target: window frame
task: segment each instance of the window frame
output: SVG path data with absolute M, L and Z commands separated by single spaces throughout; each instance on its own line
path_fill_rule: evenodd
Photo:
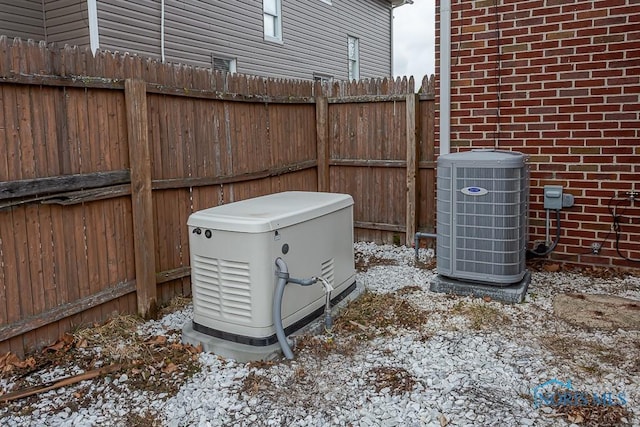
M 211 56 L 211 60 L 212 68 L 216 71 L 224 71 L 230 73 L 230 74 L 237 73 L 237 58 L 225 56 L 223 55 L 218 55 L 212 52 Z M 224 70 L 216 69 L 215 66 L 215 60 L 219 60 L 228 61 L 229 65 L 228 70 Z
M 328 82 L 332 82 L 334 80 L 334 76 L 324 73 L 317 72 L 313 72 L 312 77 L 313 75 L 313 81 L 319 81 L 322 83 Z
M 347 39 L 347 46 L 348 68 L 347 72 L 349 81 L 360 80 L 360 55 L 359 38 L 348 34 Z M 352 57 L 352 40 L 354 45 L 354 57 Z M 353 70 L 355 67 L 355 73 Z
M 267 41 L 279 43 L 283 43 L 282 30 L 282 0 L 263 0 L 263 32 L 264 40 Z M 267 27 L 265 24 L 267 17 L 273 19 L 274 34 L 267 34 Z M 267 10 L 267 2 L 271 1 L 275 2 L 275 15 L 269 10 Z

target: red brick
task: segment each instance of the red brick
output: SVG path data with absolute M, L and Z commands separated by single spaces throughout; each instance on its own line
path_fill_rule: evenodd
M 612 86 L 631 86 L 635 85 L 640 84 L 640 77 L 617 77 L 613 78 L 607 79 L 607 85 Z
M 612 95 L 621 94 L 622 92 L 622 88 L 620 87 L 610 87 L 612 86 L 607 87 L 605 86 L 605 82 L 602 87 L 595 87 L 591 89 L 590 94 L 595 96 L 596 95 Z
M 596 18 L 607 16 L 607 10 L 605 9 L 600 9 L 596 10 L 592 10 L 584 12 L 579 12 L 577 15 L 577 19 L 580 20 L 590 20 Z M 591 2 L 584 2 L 588 4 Z
M 602 149 L 602 154 L 623 154 L 632 155 L 634 151 L 632 147 L 606 147 Z M 638 159 L 639 164 L 640 163 L 640 159 Z
M 631 165 L 609 164 L 604 164 L 600 166 L 600 168 L 603 172 L 631 172 L 631 169 L 632 171 Z M 604 152 L 604 154 L 610 154 L 605 152 Z

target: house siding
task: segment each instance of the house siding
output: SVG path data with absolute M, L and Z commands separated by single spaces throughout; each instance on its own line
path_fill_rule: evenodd
M 24 39 L 31 39 L 37 41 L 45 40 L 43 13 L 41 0 L 25 0 L 18 2 L 14 0 L 0 0 L 0 35 L 5 35 L 11 38 L 18 37 Z
M 237 59 L 237 72 L 275 77 L 311 79 L 314 73 L 321 73 L 340 79 L 347 79 L 347 35 L 360 38 L 360 73 L 362 78 L 386 76 L 391 74 L 390 19 L 391 13 L 389 2 L 384 0 L 334 1 L 332 6 L 320 0 L 299 1 L 282 0 L 282 23 L 283 43 L 277 43 L 263 40 L 262 2 L 258 0 L 179 1 L 165 0 L 165 56 L 167 61 L 210 67 L 212 55 Z M 100 48 L 115 51 L 129 51 L 160 59 L 160 3 L 148 0 L 121 2 L 114 0 L 106 0 L 98 2 L 98 14 L 100 37 Z
M 47 42 L 62 45 L 66 44 L 83 48 L 90 46 L 88 11 L 87 0 L 47 0 L 45 3 L 45 21 L 47 37 Z
M 161 2 L 157 0 L 136 0 L 124 2 L 117 0 L 99 0 L 97 4 L 98 23 L 100 42 L 100 49 L 116 52 L 128 52 L 147 57 L 161 59 Z M 166 1 L 165 11 L 169 11 L 173 2 Z M 189 49 L 186 45 L 183 49 Z M 182 47 L 176 46 L 177 50 Z
M 551 255 L 553 259 L 575 263 L 639 268 L 639 261 L 633 262 L 624 258 L 640 259 L 640 227 L 637 222 L 640 212 L 640 204 L 625 198 L 627 192 L 640 190 L 640 3 L 629 0 L 602 2 L 567 0 L 552 2 L 516 0 L 507 2 L 453 2 L 451 9 L 451 138 L 452 152 L 487 147 L 519 151 L 529 154 L 531 162 L 530 241 L 545 240 L 545 211 L 543 207 L 543 186 L 562 185 L 565 192 L 575 196 L 575 206 L 561 210 L 562 231 L 558 246 Z M 441 52 L 439 6 L 436 18 L 436 51 Z M 616 204 L 619 223 L 618 245 L 612 209 Z M 600 254 L 591 254 L 592 243 L 602 244 Z M 441 67 L 439 56 L 435 67 Z

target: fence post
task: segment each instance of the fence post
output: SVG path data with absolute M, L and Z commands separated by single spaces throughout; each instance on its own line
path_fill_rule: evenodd
M 410 247 L 415 243 L 414 241 L 417 223 L 417 202 L 418 188 L 416 180 L 418 169 L 418 144 L 419 122 L 417 119 L 419 104 L 418 95 L 412 93 L 406 95 L 406 159 L 407 163 L 406 176 L 407 191 L 406 198 L 406 245 Z
M 139 79 L 126 79 L 125 84 L 125 96 L 129 153 L 129 157 L 131 172 L 131 193 L 133 222 L 137 304 L 139 314 L 146 318 L 154 316 L 157 310 L 157 296 L 155 268 L 155 243 L 154 239 L 151 176 L 151 163 L 148 136 L 146 81 Z
M 330 155 L 329 140 L 328 115 L 328 101 L 325 95 L 316 95 L 316 121 L 317 143 L 317 160 L 318 182 L 318 191 L 325 192 L 330 192 L 330 187 L 329 160 Z

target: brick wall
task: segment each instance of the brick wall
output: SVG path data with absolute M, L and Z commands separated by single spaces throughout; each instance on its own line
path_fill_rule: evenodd
M 628 261 L 622 257 L 640 259 L 640 200 L 631 203 L 626 199 L 611 199 L 633 190 L 640 191 L 640 3 L 633 0 L 588 1 L 582 0 L 487 0 L 483 1 L 451 0 L 451 86 L 451 152 L 490 146 L 530 154 L 531 174 L 530 244 L 545 237 L 545 212 L 542 206 L 542 186 L 549 184 L 561 185 L 575 197 L 575 206 L 561 212 L 562 236 L 552 258 L 574 263 L 623 266 L 640 268 L 640 263 Z M 436 76 L 440 76 L 440 1 L 436 0 Z M 619 254 L 616 248 L 616 238 L 611 211 L 617 205 L 615 212 L 619 216 Z M 593 242 L 602 243 L 602 251 L 597 255 L 590 254 Z M 553 236 L 555 220 L 550 228 Z

